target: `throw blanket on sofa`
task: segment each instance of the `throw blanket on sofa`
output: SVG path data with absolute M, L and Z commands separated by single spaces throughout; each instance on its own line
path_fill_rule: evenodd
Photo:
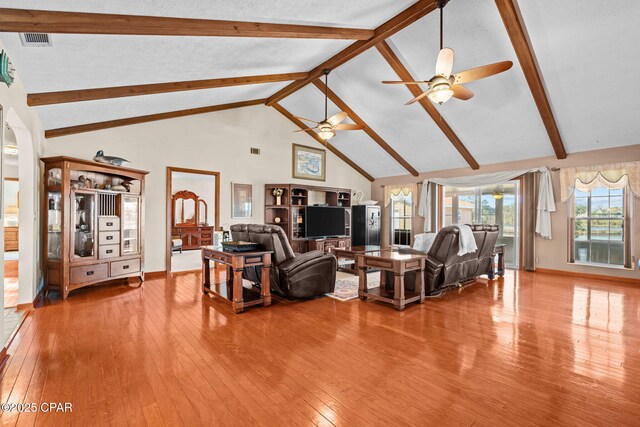
M 476 252 L 478 248 L 471 228 L 467 225 L 462 224 L 458 224 L 454 225 L 459 229 L 459 250 L 457 255 L 460 256 L 470 253 Z

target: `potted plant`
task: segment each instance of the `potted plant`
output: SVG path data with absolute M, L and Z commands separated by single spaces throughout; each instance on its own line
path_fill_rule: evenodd
M 280 188 L 275 188 L 272 193 L 276 198 L 276 205 L 281 205 L 281 198 L 284 192 L 284 189 Z

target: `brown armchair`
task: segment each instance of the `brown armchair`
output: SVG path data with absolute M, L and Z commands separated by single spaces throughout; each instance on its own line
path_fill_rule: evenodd
M 499 225 L 475 224 L 468 224 L 471 228 L 478 248 L 476 252 L 458 256 L 459 246 L 459 229 L 455 226 L 448 226 L 441 229 L 436 236 L 434 241 L 427 254 L 425 273 L 425 294 L 430 295 L 435 295 L 448 286 L 473 279 L 484 274 L 492 276 L 493 268 L 492 256 L 499 232 Z M 405 285 L 408 290 L 415 290 L 415 272 L 408 272 L 405 276 Z M 394 283 L 388 281 L 392 278 L 388 277 L 387 283 Z
M 335 285 L 337 261 L 334 256 L 315 251 L 295 255 L 283 230 L 278 226 L 251 224 L 239 224 L 230 226 L 233 239 L 257 243 L 261 245 L 261 249 L 273 251 L 270 273 L 271 291 L 282 296 L 297 298 L 306 298 L 320 296 L 334 291 Z M 261 267 L 246 267 L 243 272 L 243 278 L 257 284 L 261 283 Z

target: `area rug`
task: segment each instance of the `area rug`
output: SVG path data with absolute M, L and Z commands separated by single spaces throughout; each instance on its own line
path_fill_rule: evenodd
M 336 299 L 340 301 L 347 301 L 352 300 L 358 297 L 359 277 L 355 276 L 341 277 L 339 276 L 336 281 L 334 292 L 326 294 L 328 297 Z M 379 287 L 379 273 L 368 273 L 368 288 L 370 289 Z

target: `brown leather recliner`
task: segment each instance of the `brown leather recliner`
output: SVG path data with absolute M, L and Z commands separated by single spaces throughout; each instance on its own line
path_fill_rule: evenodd
M 439 293 L 445 287 L 475 278 L 486 273 L 492 277 L 493 269 L 492 256 L 499 232 L 499 225 L 475 224 L 468 224 L 471 228 L 478 248 L 476 252 L 458 256 L 459 246 L 459 229 L 455 226 L 448 226 L 441 229 L 436 236 L 434 241 L 427 254 L 425 273 L 425 291 L 427 295 Z M 405 283 L 406 289 L 415 290 L 415 272 L 408 272 L 405 276 Z M 387 277 L 387 283 L 394 283 L 389 281 L 392 277 Z
M 272 251 L 272 264 L 270 268 L 270 283 L 271 291 L 282 296 L 297 298 L 309 298 L 323 295 L 334 291 L 336 277 L 337 261 L 334 256 L 316 251 L 295 255 L 290 245 L 284 230 L 278 226 L 253 224 L 239 224 L 230 226 L 233 239 L 252 242 L 260 244 L 262 249 Z M 243 278 L 257 284 L 261 283 L 261 268 L 246 267 L 243 272 Z

